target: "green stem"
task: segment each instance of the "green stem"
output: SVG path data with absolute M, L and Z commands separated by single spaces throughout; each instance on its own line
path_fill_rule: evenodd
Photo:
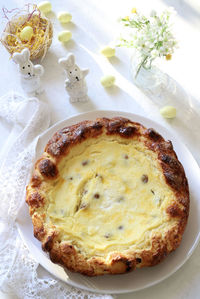
M 149 65 L 143 65 L 143 67 L 147 70 L 151 69 L 152 65 L 152 63 L 153 59 L 149 59 Z
M 148 58 L 148 56 L 145 56 L 141 63 L 140 64 L 138 68 L 136 73 L 135 78 L 136 79 L 139 73 L 141 68 L 146 62 Z

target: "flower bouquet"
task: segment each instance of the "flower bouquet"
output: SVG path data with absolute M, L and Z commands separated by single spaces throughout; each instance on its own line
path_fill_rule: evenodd
M 134 48 L 135 50 L 132 59 L 132 70 L 134 74 L 133 79 L 136 80 L 139 74 L 152 69 L 152 63 L 155 59 L 159 57 L 163 57 L 167 60 L 171 60 L 174 50 L 177 46 L 177 42 L 172 32 L 172 26 L 171 22 L 170 17 L 174 12 L 172 8 L 164 11 L 159 15 L 153 10 L 148 18 L 134 9 L 133 8 L 131 15 L 121 19 L 121 22 L 126 29 L 122 33 L 117 46 L 122 47 Z M 151 71 L 150 75 L 154 73 Z

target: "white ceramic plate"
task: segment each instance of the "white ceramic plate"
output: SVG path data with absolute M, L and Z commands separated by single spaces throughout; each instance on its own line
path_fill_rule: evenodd
M 199 194 L 200 170 L 195 160 L 184 144 L 179 141 L 177 137 L 160 125 L 149 119 L 129 113 L 116 111 L 94 111 L 74 116 L 56 124 L 41 135 L 39 139 L 36 151 L 36 160 L 40 157 L 47 142 L 56 131 L 66 126 L 71 125 L 83 120 L 92 120 L 98 117 L 107 117 L 122 116 L 130 119 L 134 121 L 139 122 L 147 127 L 152 127 L 158 131 L 164 138 L 172 141 L 179 159 L 183 165 L 189 182 L 191 198 L 189 221 L 180 246 L 176 251 L 169 256 L 160 264 L 154 267 L 150 268 L 137 269 L 136 271 L 127 274 L 119 275 L 108 275 L 97 277 L 86 277 L 82 275 L 65 270 L 61 266 L 53 264 L 48 257 L 47 254 L 42 251 L 40 242 L 33 237 L 33 229 L 31 220 L 28 211 L 28 206 L 24 204 L 18 217 L 18 225 L 19 231 L 24 241 L 32 254 L 39 263 L 47 270 L 56 277 L 71 285 L 87 290 L 102 293 L 126 293 L 142 289 L 154 285 L 168 277 L 182 266 L 191 255 L 198 243 L 200 236 L 200 201 L 198 200 Z

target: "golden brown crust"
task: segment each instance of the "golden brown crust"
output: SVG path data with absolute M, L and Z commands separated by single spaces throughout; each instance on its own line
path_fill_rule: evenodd
M 37 161 L 33 175 L 27 189 L 27 194 L 26 201 L 29 206 L 30 213 L 34 227 L 34 236 L 41 241 L 43 250 L 49 252 L 50 258 L 54 263 L 58 263 L 68 268 L 69 270 L 79 272 L 86 275 L 92 276 L 96 275 L 125 273 L 138 268 L 149 266 L 153 266 L 161 262 L 168 254 L 176 249 L 180 244 L 187 221 L 189 210 L 189 191 L 187 179 L 184 170 L 175 153 L 171 142 L 166 140 L 153 129 L 147 129 L 140 124 L 121 117 L 117 117 L 112 119 L 102 118 L 92 121 L 84 121 L 72 126 L 63 128 L 52 137 L 47 144 L 43 156 Z M 124 252 L 114 252 L 109 254 L 105 257 L 96 256 L 88 258 L 84 256 L 77 247 L 64 241 L 54 226 L 49 227 L 46 223 L 46 216 L 41 207 L 45 206 L 45 195 L 41 192 L 43 181 L 50 180 L 56 180 L 59 175 L 58 165 L 62 160 L 76 144 L 80 143 L 89 138 L 98 138 L 103 132 L 108 135 L 115 135 L 126 139 L 135 138 L 143 142 L 147 148 L 156 153 L 159 162 L 162 168 L 166 183 L 173 191 L 176 197 L 176 202 L 167 207 L 166 212 L 171 219 L 176 219 L 177 224 L 163 234 L 153 236 L 149 245 L 149 249 L 135 252 L 128 251 Z

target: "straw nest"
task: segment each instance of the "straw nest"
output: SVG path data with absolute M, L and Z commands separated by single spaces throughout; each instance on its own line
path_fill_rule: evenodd
M 49 19 L 42 15 L 36 5 L 30 10 L 29 6 L 22 10 L 17 9 L 17 13 L 16 13 L 9 19 L 4 11 L 5 16 L 8 20 L 5 28 L 1 38 L 2 43 L 11 55 L 16 52 L 21 52 L 24 48 L 28 48 L 30 51 L 30 56 L 31 60 L 41 58 L 43 59 L 52 42 L 53 32 L 53 27 Z M 29 41 L 24 41 L 20 39 L 20 34 L 24 27 L 31 26 L 33 29 L 33 35 Z

